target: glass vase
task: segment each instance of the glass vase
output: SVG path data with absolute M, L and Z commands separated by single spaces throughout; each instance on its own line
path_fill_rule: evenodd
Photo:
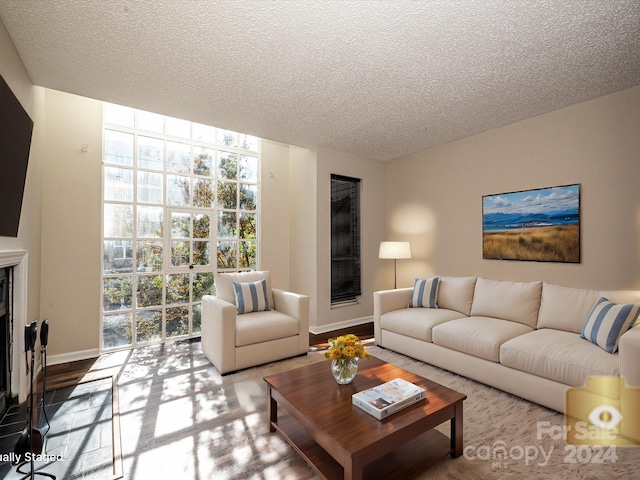
M 352 359 L 342 359 L 332 360 L 331 369 L 333 375 L 338 384 L 344 385 L 352 382 L 356 375 L 358 370 L 358 361 L 357 357 Z

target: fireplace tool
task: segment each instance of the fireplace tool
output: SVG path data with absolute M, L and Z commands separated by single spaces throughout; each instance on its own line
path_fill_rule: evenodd
M 25 354 L 28 359 L 28 352 L 31 351 L 31 363 L 27 362 L 27 368 L 30 373 L 30 386 L 29 403 L 27 425 L 23 431 L 14 449 L 16 458 L 24 458 L 28 452 L 28 460 L 25 460 L 18 464 L 16 471 L 25 475 L 19 480 L 33 479 L 35 475 L 45 476 L 53 480 L 57 479 L 54 475 L 40 471 L 35 471 L 35 456 L 42 453 L 43 445 L 43 434 L 38 428 L 34 428 L 33 422 L 34 402 L 34 394 L 33 390 L 35 362 L 35 347 L 37 336 L 37 321 L 33 321 L 30 325 L 25 327 Z M 31 465 L 29 472 L 21 471 L 21 467 L 27 464 Z M 45 337 L 48 337 L 48 324 L 46 330 Z

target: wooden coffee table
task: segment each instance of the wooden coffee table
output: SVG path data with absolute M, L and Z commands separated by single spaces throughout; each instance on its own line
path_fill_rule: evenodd
M 463 402 L 467 396 L 374 357 L 367 360 L 360 360 L 358 374 L 350 385 L 338 385 L 332 376 L 329 361 L 321 362 L 278 374 L 265 377 L 269 395 L 268 414 L 271 432 L 278 431 L 323 478 L 354 480 L 382 478 L 404 480 L 418 476 L 422 471 L 448 456 L 457 457 L 463 453 Z M 391 380 L 401 378 L 426 388 L 426 398 L 382 420 L 378 420 L 352 404 L 352 394 Z M 433 428 L 450 419 L 450 438 Z

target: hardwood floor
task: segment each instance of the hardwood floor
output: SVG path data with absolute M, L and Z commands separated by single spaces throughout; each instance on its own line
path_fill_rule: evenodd
M 110 373 L 102 368 L 97 372 L 92 369 L 97 360 L 96 358 L 55 365 L 47 367 L 47 391 L 54 389 L 76 384 L 93 379 L 97 376 L 104 376 Z M 328 347 L 328 340 L 344 334 L 351 333 L 355 334 L 362 340 L 367 340 L 372 339 L 374 335 L 373 328 L 373 322 L 361 325 L 316 335 L 309 333 L 309 341 L 310 349 L 316 350 Z M 39 378 L 38 391 L 41 391 L 42 376 L 40 374 Z M 113 374 L 117 375 L 118 370 L 118 366 L 114 365 L 113 370 Z
M 365 340 L 372 339 L 374 335 L 373 323 L 369 323 L 329 332 L 323 334 L 315 335 L 311 333 L 309 335 L 309 342 L 310 348 L 316 347 L 316 348 L 328 346 L 328 340 L 335 337 L 349 333 L 354 334 L 359 337 L 360 340 Z

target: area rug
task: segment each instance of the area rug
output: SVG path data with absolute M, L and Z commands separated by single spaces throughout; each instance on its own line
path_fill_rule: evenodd
M 1 477 L 10 480 L 21 478 L 33 468 L 36 473 L 46 472 L 60 479 L 112 480 L 122 477 L 122 469 L 117 402 L 117 391 L 114 379 L 110 376 L 66 387 L 59 387 L 45 395 L 45 409 L 46 417 L 41 413 L 38 424 L 40 431 L 44 433 L 44 448 L 39 454 L 28 458 L 29 462 L 21 466 L 19 471 L 11 464 L 20 462 L 5 462 L 1 467 Z M 15 432 L 3 439 L 3 454 L 14 454 L 13 449 L 20 434 L 26 423 L 26 412 L 24 406 L 20 406 L 13 419 L 9 414 L 7 422 Z M 40 474 L 35 478 L 46 478 Z
M 639 478 L 640 458 L 640 447 L 618 447 L 604 448 L 568 445 L 563 437 L 564 415 L 496 389 L 399 354 L 376 347 L 371 349 L 371 353 L 389 362 L 467 395 L 464 405 L 464 455 L 456 459 L 448 459 L 436 465 L 423 474 L 419 479 L 520 479 L 524 478 L 543 479 L 622 479 Z M 448 433 L 448 428 L 438 428 L 444 433 Z
M 473 479 L 594 479 L 637 478 L 640 465 L 640 449 L 636 447 L 614 447 L 610 450 L 568 445 L 558 432 L 564 424 L 564 415 L 493 388 L 385 349 L 374 347 L 369 349 L 372 355 L 442 384 L 467 395 L 464 405 L 464 455 L 456 459 L 448 458 L 421 474 L 418 478 L 434 480 Z M 280 443 L 278 434 L 269 433 L 265 420 L 256 418 L 252 435 L 241 449 L 251 454 L 251 461 L 242 468 L 210 472 L 210 478 L 249 478 L 262 479 L 317 478 L 288 445 Z M 264 376 L 313 362 L 323 361 L 321 353 L 317 352 L 301 358 L 275 363 L 233 375 L 235 382 L 256 384 L 252 404 L 265 415 L 266 405 L 259 400 L 264 389 L 260 381 Z M 448 422 L 438 428 L 445 434 L 449 434 Z M 232 462 L 228 466 L 242 467 Z M 229 432 L 236 430 L 231 426 Z

